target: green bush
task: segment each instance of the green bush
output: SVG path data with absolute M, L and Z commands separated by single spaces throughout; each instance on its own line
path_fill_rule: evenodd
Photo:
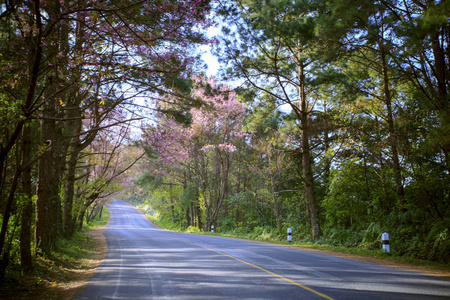
M 443 263 L 450 263 L 450 234 L 449 230 L 450 226 L 450 219 L 444 219 L 446 220 L 439 221 L 434 224 L 425 239 L 425 243 L 427 247 L 426 253 L 426 257 L 428 260 L 435 261 Z M 425 252 L 423 255 L 425 256 Z
M 361 242 L 358 247 L 361 248 L 365 249 L 372 250 L 382 249 L 382 244 L 381 239 L 382 233 L 386 231 L 383 228 L 380 223 L 371 223 L 366 230 L 362 233 L 363 237 Z
M 322 237 L 315 243 L 322 244 L 326 244 L 334 246 L 357 247 L 361 243 L 361 239 L 362 234 L 360 232 L 356 232 L 350 229 L 340 228 L 328 228 L 324 230 Z
M 197 227 L 193 226 L 189 226 L 185 231 L 185 232 L 190 233 L 199 233 L 202 231 Z
M 221 231 L 231 231 L 236 229 L 236 222 L 234 218 L 225 218 L 220 221 L 220 225 Z

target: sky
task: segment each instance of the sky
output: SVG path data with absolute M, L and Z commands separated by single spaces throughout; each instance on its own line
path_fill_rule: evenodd
M 206 73 L 207 77 L 214 76 L 216 75 L 220 67 L 219 64 L 217 57 L 212 54 L 211 50 L 211 46 L 207 45 L 200 47 L 200 50 L 205 52 L 204 53 L 201 57 L 208 66 L 208 67 L 205 73 Z M 218 27 L 210 27 L 207 32 L 207 34 L 208 38 L 212 38 L 219 34 L 222 28 Z

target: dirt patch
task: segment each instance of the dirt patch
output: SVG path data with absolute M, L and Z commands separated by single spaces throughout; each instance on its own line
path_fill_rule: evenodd
M 94 249 L 96 250 L 93 255 L 89 260 L 84 263 L 83 269 L 74 270 L 74 276 L 72 281 L 65 283 L 60 284 L 58 288 L 63 296 L 65 297 L 57 299 L 73 299 L 77 296 L 82 292 L 84 287 L 91 278 L 92 278 L 96 271 L 96 269 L 102 262 L 107 252 L 107 246 L 105 237 L 103 233 L 105 226 L 101 226 L 93 229 L 85 233 L 92 240 Z

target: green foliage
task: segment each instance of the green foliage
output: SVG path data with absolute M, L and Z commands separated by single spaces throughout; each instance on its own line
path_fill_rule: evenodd
M 198 202 L 199 191 L 196 185 L 189 183 L 186 188 L 184 188 L 181 194 L 180 199 L 181 203 L 180 204 L 182 209 L 186 209 L 190 207 L 194 204 Z
M 382 247 L 381 239 L 382 233 L 387 232 L 383 228 L 380 223 L 371 223 L 366 230 L 361 233 L 363 233 L 363 237 L 360 245 L 358 246 L 361 248 L 373 250 L 381 249 Z
M 12 215 L 9 221 L 6 234 L 7 238 L 6 242 L 6 246 L 9 251 L 8 256 L 9 254 L 9 262 L 12 266 L 11 267 L 20 265 L 20 224 L 19 226 L 20 219 L 20 215 Z
M 143 201 L 140 199 L 136 197 L 132 196 L 124 200 L 126 201 L 132 205 L 136 207 L 142 211 L 151 221 L 160 219 L 159 218 L 159 213 L 150 205 L 148 201 Z
M 187 233 L 199 233 L 202 231 L 197 227 L 193 226 L 189 226 L 185 231 Z
M 179 108 L 175 109 L 172 108 L 168 109 L 164 109 L 159 111 L 165 114 L 165 115 L 169 115 L 173 117 L 174 117 L 175 121 L 179 123 L 186 125 L 184 126 L 189 126 L 192 122 L 192 115 L 191 113 L 184 110 L 184 108 Z
M 318 242 L 320 244 L 326 244 L 334 246 L 357 247 L 360 243 L 362 234 L 350 229 L 340 228 L 325 228 L 322 236 Z
M 450 228 L 450 219 L 446 219 L 441 221 L 436 222 L 431 228 L 422 246 L 421 253 L 427 260 L 436 261 L 448 264 L 450 263 Z
M 183 231 L 183 229 L 180 225 L 179 223 L 175 223 L 169 218 L 163 218 L 160 216 L 159 216 L 151 221 L 158 226 L 169 230 L 176 231 Z
M 109 220 L 109 213 L 106 207 L 107 206 L 104 206 L 102 212 L 101 217 L 100 219 L 100 214 L 98 213 L 95 218 L 91 219 L 89 223 L 88 224 L 84 223 L 83 224 L 82 231 L 87 231 L 99 226 L 103 226 L 107 224 Z
M 201 178 L 195 178 L 178 171 L 164 179 L 165 185 L 148 175 L 142 177 L 140 183 L 146 192 L 145 199 L 158 213 L 157 222 L 197 233 L 205 226 L 204 222 L 214 222 L 217 233 L 261 240 L 286 240 L 286 227 L 294 228 L 294 241 L 312 244 L 331 245 L 381 253 L 381 233 L 388 232 L 391 237 L 391 255 L 444 262 L 448 262 L 449 252 L 450 184 L 448 155 L 450 151 L 447 90 L 449 67 L 446 46 L 439 41 L 448 40 L 448 2 L 434 3 L 424 7 L 413 1 L 387 3 L 368 1 L 264 1 L 244 0 L 225 3 L 220 8 L 230 26 L 225 26 L 223 44 L 228 65 L 227 76 L 244 79 L 247 83 L 236 89 L 239 101 L 245 103 L 249 113 L 244 121 L 242 132 L 250 133 L 230 156 L 226 185 L 222 191 L 200 188 L 205 183 L 220 185 L 219 167 L 226 160 L 216 160 L 212 149 L 198 157 L 187 173 L 213 162 L 215 168 L 206 169 Z M 320 225 L 323 231 L 319 240 L 311 241 L 310 208 L 306 195 L 308 171 L 303 170 L 304 136 L 310 144 L 314 192 L 319 209 Z M 222 192 L 223 199 L 214 220 L 207 219 L 208 200 Z M 300 88 L 305 88 L 307 114 L 302 120 L 299 102 Z M 212 95 L 217 92 L 211 85 L 205 85 L 205 94 Z M 179 184 L 175 193 L 171 186 L 175 181 Z M 179 117 L 187 117 L 186 112 L 181 109 Z M 212 107 L 206 105 L 202 107 L 211 113 Z M 301 72 L 305 77 L 303 81 L 298 79 Z M 156 158 L 150 149 L 149 157 Z M 204 133 L 196 141 L 205 137 Z
M 9 264 L 7 273 L 0 286 L 0 298 L 20 298 L 29 299 L 33 297 L 42 297 L 43 286 L 47 286 L 45 293 L 46 297 L 54 299 L 60 299 L 67 296 L 65 289 L 57 287 L 57 285 L 64 284 L 70 284 L 73 280 L 74 273 L 79 274 L 80 270 L 92 269 L 92 266 L 88 266 L 90 261 L 97 253 L 98 249 L 93 247 L 94 241 L 91 237 L 81 232 L 76 232 L 71 238 L 61 238 L 57 239 L 50 253 L 45 256 L 39 256 L 35 258 L 33 271 L 25 272 L 20 268 L 18 244 L 14 246 L 14 250 L 10 253 L 14 256 L 13 262 Z M 105 225 L 109 219 L 108 209 L 104 209 L 101 219 L 97 218 L 87 226 L 83 227 L 83 231 L 87 231 L 95 227 Z M 52 286 L 44 284 L 46 282 L 53 282 Z M 48 291 L 48 287 L 52 287 L 52 291 Z M 37 295 L 35 289 L 40 289 Z M 18 236 L 15 243 L 19 243 Z
M 57 255 L 60 261 L 66 261 L 64 260 L 83 258 L 84 254 L 85 256 L 83 242 L 87 244 L 89 242 L 89 238 L 80 232 L 76 232 L 70 239 L 58 239 L 55 246 L 55 252 L 59 254 Z
M 220 230 L 224 232 L 231 231 L 235 230 L 237 227 L 236 220 L 233 218 L 224 218 L 220 220 Z
M 383 208 L 378 197 L 386 194 L 383 189 L 382 183 L 378 181 L 376 174 L 376 170 L 365 165 L 363 160 L 357 159 L 353 159 L 341 163 L 340 168 L 332 171 L 328 194 L 322 202 L 327 222 L 327 226 L 337 228 L 341 227 L 358 229 L 365 228 L 369 223 L 379 221 L 382 216 Z M 389 193 L 387 196 L 393 197 Z M 389 201 L 389 199 L 384 199 L 384 201 Z
M 387 231 L 390 235 L 391 244 L 391 248 L 396 254 L 426 260 L 436 261 L 446 263 L 450 263 L 450 244 L 449 237 L 450 219 L 436 220 L 433 222 L 428 222 L 428 215 L 422 210 L 411 210 L 401 213 L 392 213 L 387 220 Z

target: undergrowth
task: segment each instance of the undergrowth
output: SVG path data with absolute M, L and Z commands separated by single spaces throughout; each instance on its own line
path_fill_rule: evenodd
M 50 254 L 43 256 L 38 256 L 34 257 L 33 266 L 33 270 L 26 272 L 17 264 L 10 265 L 0 286 L 0 299 L 67 299 L 67 290 L 66 286 L 84 270 L 90 269 L 91 260 L 95 256 L 97 251 L 94 246 L 94 240 L 84 233 L 95 227 L 105 225 L 109 219 L 109 212 L 104 208 L 101 220 L 96 218 L 82 228 L 82 232 L 76 232 L 71 238 L 63 239 L 59 239 L 55 244 Z

